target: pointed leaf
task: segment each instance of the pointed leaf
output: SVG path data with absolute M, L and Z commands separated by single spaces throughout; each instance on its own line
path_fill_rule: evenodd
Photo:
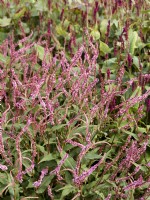
M 100 42 L 100 52 L 102 52 L 104 54 L 110 53 L 111 50 L 110 50 L 109 46 L 105 43 L 101 41 Z
M 132 32 L 132 30 L 129 36 L 130 44 L 129 51 L 133 56 L 134 54 L 134 53 L 136 46 L 136 42 L 138 38 L 138 33 L 136 31 Z
M 48 175 L 50 176 L 45 176 L 40 186 L 37 190 L 36 193 L 40 193 L 39 194 L 44 192 L 47 188 L 49 184 L 50 184 L 52 179 L 53 179 L 54 175 Z
M 57 158 L 55 157 L 50 153 L 51 154 L 49 154 L 45 156 L 44 157 L 39 163 L 46 161 L 55 160 Z
M 0 27 L 5 27 L 10 25 L 11 19 L 6 17 L 5 17 L 1 19 L 0 20 Z

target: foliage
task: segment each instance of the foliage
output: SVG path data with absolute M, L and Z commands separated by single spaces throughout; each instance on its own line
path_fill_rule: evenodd
M 150 82 L 149 48 L 150 44 L 149 31 L 149 1 L 143 0 L 128 1 L 116 0 L 92 1 L 70 0 L 66 1 L 36 0 L 10 0 L 0 0 L 0 7 L 0 142 L 0 198 L 5 199 L 23 200 L 28 199 L 52 199 L 56 200 L 95 199 L 109 200 L 134 199 L 140 200 L 149 199 L 150 193 Z

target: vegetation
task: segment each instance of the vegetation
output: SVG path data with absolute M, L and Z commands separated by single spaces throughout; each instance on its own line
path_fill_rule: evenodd
M 150 200 L 150 64 L 149 60 L 150 48 L 150 9 L 150 2 L 146 0 L 101 0 L 97 1 L 91 0 L 63 0 L 59 1 L 53 0 L 0 0 L 0 198 L 6 200 L 46 199 L 59 200 L 86 200 L 90 199 L 97 200 Z

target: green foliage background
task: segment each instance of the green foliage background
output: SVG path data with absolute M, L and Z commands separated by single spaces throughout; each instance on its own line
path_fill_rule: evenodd
M 78 50 L 81 44 L 86 43 L 89 54 L 93 53 L 88 45 L 88 40 L 85 34 L 85 28 L 89 33 L 92 38 L 93 44 L 96 45 L 99 52 L 96 65 L 96 77 L 99 77 L 99 70 L 101 70 L 102 76 L 105 77 L 109 69 L 111 71 L 110 80 L 116 80 L 121 66 L 125 65 L 125 72 L 122 80 L 124 84 L 131 79 L 139 77 L 139 74 L 150 74 L 150 20 L 150 3 L 148 0 L 138 1 L 133 1 L 132 10 L 128 5 L 129 1 L 124 1 L 124 4 L 128 7 L 118 6 L 116 12 L 112 14 L 112 1 L 100 1 L 99 9 L 96 15 L 96 22 L 93 17 L 93 13 L 95 6 L 95 0 L 84 1 L 78 0 L 58 1 L 54 0 L 50 1 L 46 0 L 2 0 L 0 3 L 0 44 L 3 45 L 6 40 L 12 39 L 15 44 L 19 42 L 22 38 L 32 35 L 29 39 L 30 44 L 36 43 L 25 54 L 26 57 L 32 53 L 36 52 L 38 59 L 37 65 L 32 69 L 35 74 L 42 66 L 42 61 L 45 55 L 45 46 L 41 43 L 47 40 L 48 48 L 53 47 L 53 51 L 48 54 L 47 61 L 56 55 L 60 55 L 63 50 L 69 63 Z M 74 169 L 80 152 L 79 148 L 65 142 L 66 139 L 74 139 L 85 144 L 85 138 L 87 125 L 84 111 L 90 119 L 90 110 L 92 106 L 89 102 L 89 108 L 85 108 L 82 103 L 82 107 L 78 102 L 72 103 L 67 112 L 66 118 L 64 118 L 69 100 L 62 95 L 59 99 L 61 106 L 55 113 L 56 121 L 58 116 L 62 119 L 61 123 L 51 124 L 46 124 L 44 133 L 36 132 L 36 146 L 38 154 L 36 160 L 36 165 L 33 171 L 26 174 L 22 183 L 18 182 L 15 177 L 17 173 L 17 154 L 13 143 L 10 142 L 7 134 L 3 134 L 4 141 L 9 141 L 10 148 L 12 152 L 15 165 L 13 169 L 10 167 L 9 171 L 0 172 L 0 198 L 6 200 L 45 199 L 49 199 L 47 192 L 47 188 L 50 183 L 53 187 L 52 190 L 55 200 L 62 199 L 94 199 L 106 199 L 110 192 L 112 195 L 111 199 L 125 199 L 122 197 L 117 198 L 115 192 L 117 187 L 123 188 L 126 182 L 121 182 L 120 185 L 115 182 L 110 180 L 111 173 L 120 165 L 115 163 L 111 170 L 102 177 L 102 175 L 106 163 L 112 161 L 126 141 L 128 135 L 139 142 L 139 145 L 143 145 L 139 140 L 139 134 L 146 138 L 150 136 L 150 114 L 148 111 L 144 100 L 143 116 L 136 126 L 131 120 L 122 120 L 122 117 L 113 118 L 113 113 L 110 113 L 106 120 L 96 116 L 92 122 L 88 127 L 91 133 L 94 142 L 109 143 L 112 147 L 106 146 L 104 152 L 106 152 L 106 162 L 103 167 L 93 172 L 81 187 L 75 186 L 72 182 L 73 176 L 66 169 Z M 64 156 L 66 152 L 69 152 L 69 157 L 64 163 L 62 172 L 64 180 L 61 184 L 54 176 L 45 176 L 39 188 L 35 189 L 33 184 L 39 177 L 42 169 L 48 166 L 50 172 L 53 170 Z M 150 143 L 148 138 L 148 144 L 146 152 L 137 163 L 133 163 L 133 167 L 140 166 L 140 173 L 147 180 L 150 175 L 149 168 L 146 164 L 150 161 Z M 81 171 L 87 170 L 88 166 L 92 166 L 94 162 L 103 157 L 99 152 L 100 146 L 88 151 L 82 161 Z M 11 66 L 10 46 L 8 44 L 8 52 L 5 56 L 0 49 L 0 62 L 9 70 L 12 66 L 21 80 L 23 72 L 20 70 L 21 62 L 17 61 Z M 118 102 L 139 96 L 150 90 L 150 81 L 143 86 L 138 84 L 134 92 L 130 88 L 127 92 L 117 99 Z M 35 114 L 41 108 L 39 104 L 33 108 L 29 101 L 28 109 L 24 113 L 20 113 L 21 118 L 13 125 L 17 135 L 25 125 L 25 118 L 30 111 Z M 130 190 L 128 195 L 128 199 L 139 199 L 144 193 L 150 185 L 147 181 L 141 188 Z M 22 153 L 24 157 L 31 157 L 30 140 L 29 136 L 25 136 L 21 139 Z M 124 48 L 122 48 L 119 39 L 128 21 L 129 21 L 128 34 L 128 40 L 123 34 L 124 44 Z M 3 129 L 7 132 L 11 129 L 12 125 L 10 121 L 12 115 L 9 113 Z M 136 118 L 140 102 L 130 108 L 129 113 Z M 6 88 L 10 99 L 12 98 L 11 93 L 9 76 L 6 79 Z M 7 108 L 3 101 L 0 106 L 1 116 Z M 100 89 L 100 83 L 98 83 L 96 92 L 95 99 L 99 98 Z M 23 167 L 26 168 L 30 166 L 30 162 L 25 158 L 23 162 Z M 127 55 L 130 54 L 132 61 L 132 66 L 128 67 Z M 63 149 L 61 153 L 57 151 L 58 142 L 59 140 Z M 33 125 L 28 128 L 33 136 L 36 129 Z M 68 127 L 67 123 L 75 117 L 79 118 Z M 106 37 L 109 20 L 110 22 L 110 30 L 107 42 Z M 122 171 L 120 177 L 128 176 L 131 172 L 127 172 Z M 17 50 L 23 48 L 22 43 L 18 43 Z M 73 70 L 80 74 L 80 69 L 78 66 Z M 43 120 L 42 114 L 39 114 L 37 121 Z M 115 44 L 118 50 L 116 56 L 114 53 Z M 80 197 L 76 196 L 80 190 L 82 194 Z M 129 130 L 124 129 L 125 125 L 129 125 Z M 70 44 L 75 36 L 75 44 Z M 135 7 L 137 2 L 140 4 L 139 8 Z M 56 78 L 62 72 L 57 71 Z M 15 112 L 15 108 L 12 105 L 12 111 Z M 89 84 L 94 78 L 90 77 Z M 4 164 L 4 159 L 0 157 L 0 159 Z M 44 85 L 41 94 L 44 94 Z M 105 89 L 108 90 L 109 86 L 107 84 Z M 81 133 L 81 137 L 75 133 Z M 53 92 L 52 97 L 57 93 Z

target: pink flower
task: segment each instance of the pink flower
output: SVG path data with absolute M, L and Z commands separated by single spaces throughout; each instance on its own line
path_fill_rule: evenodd
M 134 181 L 130 184 L 123 188 L 125 190 L 129 190 L 134 189 L 142 185 L 143 183 L 143 178 L 141 174 L 139 178 L 139 179 L 135 181 Z
M 48 168 L 46 168 L 42 170 L 41 173 L 39 180 L 33 183 L 33 186 L 37 188 L 38 187 L 41 185 L 42 181 L 45 176 L 45 174 L 46 176 L 48 172 Z
M 65 161 L 68 157 L 68 156 L 67 152 L 65 155 L 58 165 L 54 170 L 49 173 L 52 174 L 56 174 L 56 175 L 58 179 L 58 180 L 62 180 L 63 179 L 60 175 L 59 173 L 60 173 L 61 166 L 63 165 Z
M 0 164 L 0 168 L 2 171 L 6 171 L 8 169 L 6 165 L 4 165 Z
M 90 174 L 92 174 L 93 170 L 94 172 L 98 166 L 102 163 L 103 163 L 104 159 L 106 154 L 104 154 L 104 155 L 100 161 L 89 169 L 83 172 L 82 173 L 82 174 L 78 176 L 75 171 L 74 176 L 73 182 L 77 185 L 81 185 Z

